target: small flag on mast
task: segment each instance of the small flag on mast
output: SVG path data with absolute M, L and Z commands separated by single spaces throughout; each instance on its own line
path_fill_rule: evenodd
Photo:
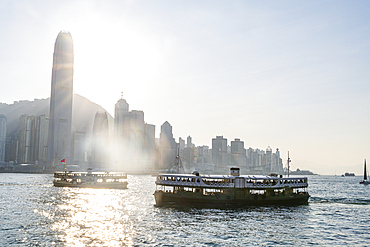
M 61 162 L 65 162 L 65 159 L 62 159 Z

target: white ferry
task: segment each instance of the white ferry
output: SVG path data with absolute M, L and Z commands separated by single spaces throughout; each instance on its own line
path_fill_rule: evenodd
M 296 205 L 308 203 L 309 195 L 307 190 L 308 184 L 307 177 L 284 177 L 273 174 L 269 176 L 240 176 L 240 168 L 230 168 L 230 175 L 199 175 L 198 171 L 191 174 L 158 174 L 156 178 L 156 190 L 154 194 L 157 206 L 174 205 L 196 205 L 200 206 L 211 205 L 237 206 L 260 205 Z
M 127 173 L 109 172 L 94 172 L 90 169 L 86 172 L 54 172 L 54 178 L 53 183 L 55 187 L 69 187 L 92 188 L 96 188 L 117 189 L 127 189 Z

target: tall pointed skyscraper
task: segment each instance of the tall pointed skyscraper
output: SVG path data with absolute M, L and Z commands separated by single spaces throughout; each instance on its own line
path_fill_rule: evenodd
M 52 80 L 51 86 L 50 109 L 48 140 L 48 159 L 51 166 L 60 165 L 60 161 L 64 159 L 67 164 L 71 163 L 70 156 L 71 137 L 72 115 L 73 89 L 73 67 L 74 59 L 72 38 L 70 33 L 62 30 L 58 35 L 55 44 L 53 57 Z

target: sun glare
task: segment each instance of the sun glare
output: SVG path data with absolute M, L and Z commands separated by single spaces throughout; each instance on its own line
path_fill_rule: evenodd
M 121 92 L 124 92 L 124 97 L 129 96 L 128 100 L 133 99 L 144 100 L 147 94 L 149 94 L 152 86 L 152 82 L 156 75 L 163 59 L 161 54 L 159 42 L 152 37 L 147 36 L 117 20 L 96 18 L 88 18 L 90 22 L 75 24 L 73 30 L 69 30 L 73 36 L 75 61 L 74 66 L 74 91 L 79 94 L 106 108 L 111 114 L 114 108 L 114 104 L 119 98 Z
M 76 191 L 76 190 L 65 189 L 61 191 L 67 195 L 69 200 L 59 206 L 61 211 L 65 212 L 65 219 L 55 222 L 52 228 L 54 231 L 59 232 L 59 238 L 69 246 L 84 246 L 87 242 L 92 245 L 117 246 L 133 246 L 133 236 L 136 234 L 132 223 L 129 218 L 130 208 L 128 210 L 120 198 L 127 195 L 127 191 L 117 190 L 84 189 Z

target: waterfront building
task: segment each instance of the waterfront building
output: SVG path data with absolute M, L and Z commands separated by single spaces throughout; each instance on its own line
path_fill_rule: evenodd
M 179 138 L 179 145 L 180 155 L 185 148 L 187 146 L 185 144 L 185 140 L 180 137 Z
M 144 116 L 144 112 L 142 111 L 132 110 L 134 111 L 129 112 L 126 119 L 129 121 L 124 121 L 124 135 L 127 139 L 128 140 L 128 144 L 127 148 L 130 155 L 131 160 L 135 160 L 136 161 L 142 158 L 144 148 L 145 130 Z
M 241 168 L 246 168 L 246 151 L 244 147 L 244 142 L 237 138 L 236 137 L 234 141 L 231 141 L 231 165 L 234 166 Z
M 33 161 L 31 160 L 34 160 L 33 153 L 35 146 L 31 144 L 34 143 L 35 135 L 35 130 L 34 132 L 35 126 L 35 117 L 33 116 L 22 115 L 19 120 L 18 141 L 19 139 L 18 156 L 18 162 L 21 163 L 28 163 Z
M 186 147 L 193 147 L 192 141 L 192 137 L 189 135 L 187 138 L 187 142 Z
M 9 162 L 11 159 L 10 160 L 11 156 L 11 148 L 13 140 L 14 139 L 10 136 L 8 136 L 6 137 L 5 152 L 5 162 Z M 14 162 L 14 159 L 13 160 Z
M 273 160 L 272 158 L 273 162 L 272 171 L 273 172 L 280 174 L 283 174 L 284 171 L 283 166 L 282 159 L 280 157 L 280 153 L 279 148 L 276 148 L 276 151 L 274 155 L 273 153 Z
M 183 158 L 183 159 L 182 163 L 187 172 L 191 173 L 194 169 L 195 171 L 195 166 L 197 159 L 197 152 L 195 148 L 191 147 L 186 147 L 183 151 L 181 158 Z
M 89 167 L 95 169 L 93 168 L 98 168 L 105 169 L 109 167 L 110 162 L 109 151 L 110 151 L 109 146 L 109 136 L 108 117 L 106 112 L 102 113 L 97 112 L 95 115 L 92 137 L 91 160 Z
M 213 138 L 212 141 L 212 161 L 215 166 L 215 169 L 225 169 L 227 166 L 227 139 L 222 136 L 216 136 L 216 138 Z
M 5 161 L 6 146 L 6 142 L 7 124 L 7 117 L 2 114 L 0 114 L 0 163 Z
M 70 157 L 72 114 L 73 90 L 73 65 L 74 61 L 73 46 L 73 41 L 70 33 L 65 31 L 61 31 L 56 38 L 53 57 L 52 78 L 51 86 L 50 109 L 49 123 L 48 146 L 48 161 L 51 166 L 58 165 L 63 158 L 68 165 L 71 162 Z
M 18 153 L 17 158 L 18 163 L 33 164 L 41 164 L 45 165 L 47 161 L 47 151 L 48 129 L 48 125 L 49 119 L 44 115 L 38 116 L 34 116 L 22 115 L 19 120 L 19 126 L 17 138 L 18 141 L 17 150 Z
M 120 169 L 122 169 L 124 164 L 127 163 L 128 157 L 128 152 L 126 147 L 128 146 L 127 134 L 125 132 L 124 126 L 125 122 L 125 118 L 129 117 L 128 113 L 129 111 L 129 105 L 121 96 L 121 99 L 117 101 L 115 105 L 114 128 L 114 137 L 115 145 L 116 161 L 115 162 Z
M 155 166 L 156 156 L 156 149 L 155 130 L 155 125 L 145 123 L 145 133 L 144 138 L 145 136 L 144 145 L 144 158 L 146 158 L 145 165 L 144 169 L 148 171 L 153 170 Z
M 42 115 L 37 117 L 36 124 L 36 143 L 35 143 L 37 150 L 35 155 L 37 163 L 40 164 L 46 165 L 48 156 L 47 157 L 48 145 L 48 133 L 49 121 L 49 117 L 45 116 L 46 115 Z
M 204 145 L 202 146 L 198 146 L 196 147 L 197 155 L 197 164 L 203 164 L 210 163 L 212 162 L 210 148 L 209 150 L 209 146 Z
M 87 160 L 88 154 L 87 150 L 88 144 L 88 142 L 86 136 L 86 131 L 74 131 L 72 134 L 72 144 L 71 148 L 72 152 L 71 157 L 71 162 L 76 168 L 76 170 L 85 170 L 89 167 L 86 167 L 88 159 Z
M 256 149 L 249 148 L 247 151 L 247 172 L 250 174 L 267 174 L 272 173 L 283 174 L 283 167 L 282 160 L 280 157 L 280 152 L 278 148 L 276 149 L 276 153 L 272 153 L 272 149 L 269 145 L 265 152 L 264 150 Z
M 270 146 L 269 145 L 266 149 L 265 160 L 265 172 L 267 173 L 271 173 L 272 169 L 272 150 Z
M 155 126 L 144 122 L 144 112 L 136 110 L 129 111 L 129 105 L 122 97 L 115 105 L 115 127 L 114 134 L 115 132 L 116 165 L 118 170 L 121 170 L 134 173 L 150 173 L 154 168 L 156 154 L 155 139 Z
M 177 145 L 175 139 L 173 138 L 172 127 L 167 121 L 161 126 L 161 130 L 159 144 L 159 167 L 156 169 L 168 169 L 173 166 L 175 165 L 175 163 L 177 152 Z

